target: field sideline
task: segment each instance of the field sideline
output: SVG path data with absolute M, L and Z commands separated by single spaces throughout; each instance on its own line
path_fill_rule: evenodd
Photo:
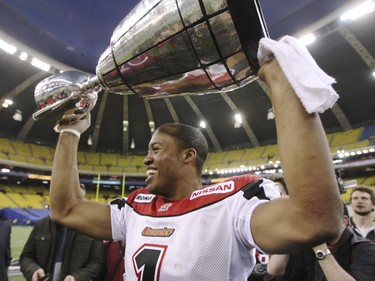
M 33 228 L 32 226 L 12 226 L 11 233 L 11 253 L 13 260 L 18 260 L 20 255 L 27 240 Z M 27 280 L 22 276 L 18 272 L 16 276 L 9 275 L 9 281 L 22 281 Z

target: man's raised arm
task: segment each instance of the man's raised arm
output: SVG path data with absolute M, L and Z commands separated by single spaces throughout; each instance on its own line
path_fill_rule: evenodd
M 80 134 L 84 132 L 90 125 L 90 113 L 86 113 L 81 115 L 69 114 L 64 116 L 57 127 L 60 133 L 56 149 L 53 163 L 50 190 L 51 218 L 55 221 L 68 227 L 90 236 L 102 239 L 111 239 L 110 209 L 108 205 L 89 201 L 85 201 L 80 185 L 77 161 L 77 153 Z
M 269 90 L 269 95 L 274 109 L 280 158 L 289 193 L 289 198 L 280 198 L 259 206 L 254 212 L 250 227 L 257 245 L 269 253 L 285 253 L 295 250 L 299 250 L 303 247 L 310 247 L 337 236 L 340 226 L 342 206 L 336 181 L 331 157 L 325 133 L 317 113 L 308 114 L 280 67 L 275 58 L 264 64 L 259 73 L 261 79 L 265 81 Z

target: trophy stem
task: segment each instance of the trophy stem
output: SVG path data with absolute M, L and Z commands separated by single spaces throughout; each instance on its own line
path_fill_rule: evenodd
M 88 91 L 93 90 L 97 92 L 101 90 L 101 85 L 99 78 L 96 76 L 91 76 L 87 81 L 82 84 L 82 88 L 83 92 L 84 92 Z M 99 86 L 100 88 L 98 88 Z

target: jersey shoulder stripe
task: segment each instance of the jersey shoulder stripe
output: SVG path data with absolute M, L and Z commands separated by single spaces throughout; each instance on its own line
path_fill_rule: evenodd
M 243 197 L 249 200 L 251 196 L 255 196 L 261 199 L 266 199 L 263 191 L 263 195 L 261 191 L 251 191 L 256 188 L 257 190 L 262 181 L 260 176 L 247 174 L 249 175 L 244 175 L 232 177 L 225 181 L 205 187 L 195 191 L 185 198 L 181 200 L 168 200 L 158 195 L 148 193 L 147 188 L 142 188 L 132 192 L 129 196 L 126 203 L 129 206 L 136 212 L 142 215 L 159 217 L 170 216 L 177 216 L 185 214 L 215 203 L 231 196 L 242 190 L 243 190 Z

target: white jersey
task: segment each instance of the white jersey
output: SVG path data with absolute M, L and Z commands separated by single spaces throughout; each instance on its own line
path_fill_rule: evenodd
M 116 205 L 111 205 L 111 218 L 113 239 L 117 241 L 126 240 L 125 266 L 126 281 L 176 281 L 181 280 L 188 281 L 223 280 L 246 281 L 255 263 L 255 250 L 256 246 L 251 233 L 250 224 L 252 213 L 258 205 L 279 196 L 279 190 L 273 182 L 253 175 L 247 175 L 230 178 L 227 182 L 220 183 L 195 191 L 189 196 L 181 200 L 167 200 L 163 197 L 148 193 L 146 188 L 139 189 L 130 194 L 124 207 L 120 208 Z

